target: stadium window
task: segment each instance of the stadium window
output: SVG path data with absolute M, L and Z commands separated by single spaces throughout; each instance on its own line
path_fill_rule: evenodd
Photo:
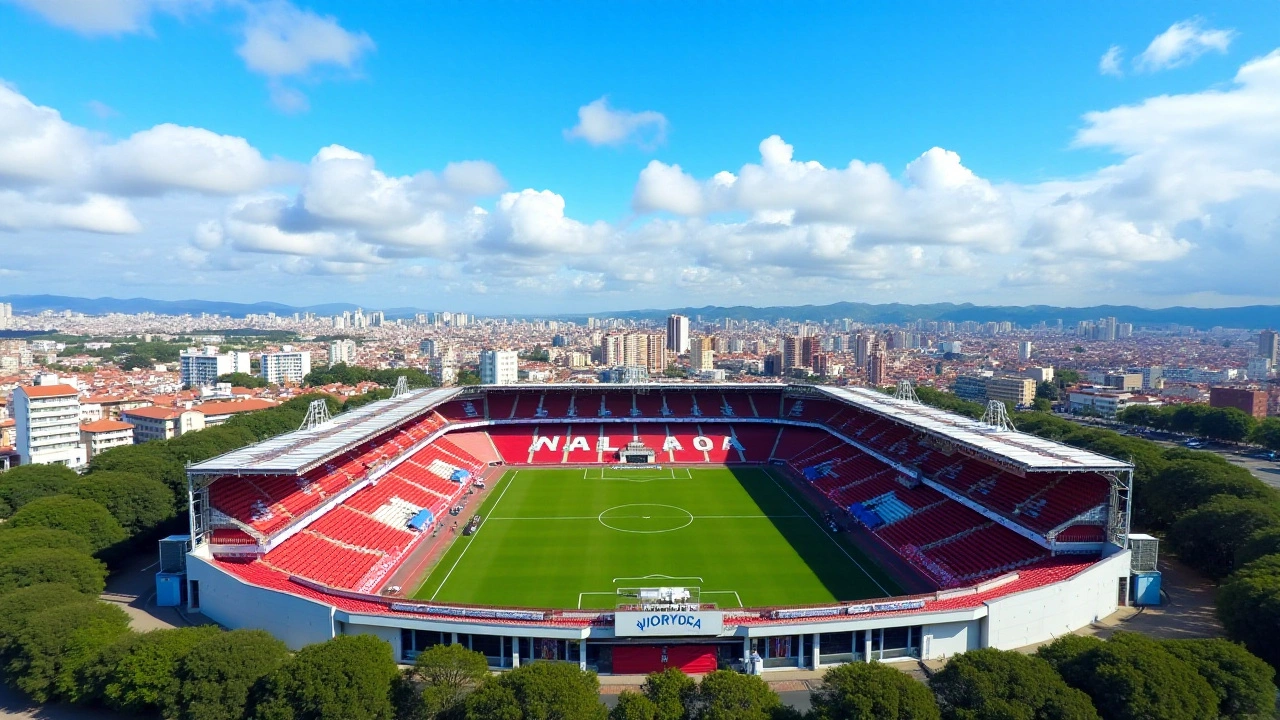
M 405 659 L 413 660 L 418 653 L 434 645 L 449 644 L 452 635 L 435 631 L 401 629 L 401 654 Z
M 801 647 L 800 636 L 795 635 L 761 638 L 762 642 L 758 644 L 759 652 L 764 661 L 764 666 L 768 668 L 797 666 Z
M 476 634 L 471 636 L 471 649 L 481 653 L 489 659 L 491 665 L 496 665 L 500 664 L 503 657 L 503 638 L 500 636 L 493 636 Z
M 888 659 L 906 657 L 919 657 L 919 644 L 921 636 L 921 625 L 895 628 L 883 628 L 877 633 L 880 637 L 879 647 L 874 648 L 879 651 L 876 659 Z
M 824 633 L 819 636 L 820 664 L 835 664 L 852 662 L 861 656 L 861 648 L 856 647 L 855 643 L 861 639 L 855 636 L 862 634 L 856 630 L 851 632 Z

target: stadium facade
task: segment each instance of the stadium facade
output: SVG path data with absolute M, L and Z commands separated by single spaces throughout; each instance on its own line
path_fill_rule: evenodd
M 567 661 L 608 672 L 642 671 L 670 665 L 697 672 L 712 658 L 760 657 L 765 670 L 902 658 L 938 659 L 979 647 L 1010 649 L 1045 641 L 1098 621 L 1128 602 L 1130 578 L 1129 524 L 1131 464 L 872 390 L 801 385 L 653 383 L 628 386 L 526 385 L 414 390 L 189 467 L 191 549 L 181 570 L 185 605 L 230 628 L 265 628 L 294 648 L 342 634 L 372 633 L 388 641 L 401 661 L 432 644 L 460 642 L 484 653 L 496 669 L 535 659 Z M 751 608 L 647 604 L 607 611 L 464 605 L 413 600 L 426 541 L 476 480 L 497 476 L 505 466 L 610 466 L 630 462 L 688 465 L 761 465 L 777 468 L 851 527 L 853 541 L 915 591 L 905 596 L 810 606 Z

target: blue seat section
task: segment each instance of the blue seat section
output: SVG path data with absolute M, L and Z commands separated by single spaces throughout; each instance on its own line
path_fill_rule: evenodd
M 879 515 L 865 508 L 862 503 L 855 503 L 849 507 L 849 512 L 860 522 L 867 527 L 873 530 L 885 524 Z
M 813 482 L 832 473 L 834 462 L 830 461 L 804 468 L 801 472 L 808 481 Z
M 912 514 L 913 509 L 897 498 L 894 490 L 885 494 L 864 502 L 863 506 L 878 515 L 886 526 L 903 519 Z

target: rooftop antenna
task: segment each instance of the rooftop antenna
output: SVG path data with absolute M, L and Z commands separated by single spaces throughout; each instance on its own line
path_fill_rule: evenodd
M 985 423 L 998 432 L 1017 431 L 1013 423 L 1008 414 L 1006 405 L 1002 401 L 996 400 L 988 400 L 987 408 L 980 421 Z
M 400 397 L 408 392 L 407 380 L 407 376 L 403 375 L 399 375 L 397 380 L 396 385 L 393 391 L 392 398 Z
M 310 430 L 330 421 L 331 417 L 326 400 L 322 398 L 318 398 L 310 403 L 306 416 L 298 430 Z
M 915 392 L 912 384 L 910 380 L 903 378 L 898 381 L 894 397 L 899 400 L 915 403 L 920 402 Z

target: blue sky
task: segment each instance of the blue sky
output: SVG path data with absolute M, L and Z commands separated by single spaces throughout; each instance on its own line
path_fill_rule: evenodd
M 1229 305 L 1280 301 L 1280 288 L 1261 268 L 1279 266 L 1280 131 L 1269 127 L 1280 104 L 1280 16 L 1273 3 L 991 3 L 918 3 L 866 8 L 844 3 L 296 3 L 243 0 L 0 0 L 0 74 L 10 102 L 0 102 L 0 154 L 0 238 L 0 292 L 318 302 L 340 299 L 376 306 L 464 307 L 477 311 L 603 309 L 711 303 L 774 304 L 835 301 Z M 67 164 L 50 171 L 49 152 Z M 1099 65 L 1112 46 L 1117 62 Z

